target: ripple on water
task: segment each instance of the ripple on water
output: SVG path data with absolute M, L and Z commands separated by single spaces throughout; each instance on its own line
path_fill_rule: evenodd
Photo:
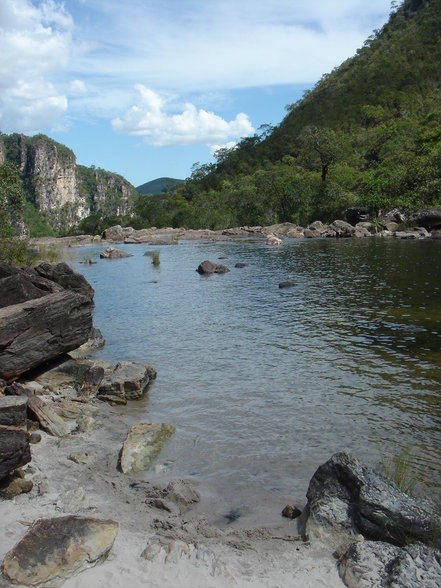
M 441 387 L 441 303 L 439 283 L 441 243 L 370 239 L 341 241 L 325 240 L 285 241 L 283 248 L 271 249 L 257 242 L 183 243 L 173 247 L 159 247 L 161 264 L 156 270 L 144 255 L 144 246 L 125 246 L 135 257 L 76 266 L 92 284 L 96 292 L 95 324 L 101 329 L 108 343 L 99 355 L 111 361 L 127 358 L 154 364 L 159 373 L 141 418 L 171 422 L 178 430 L 157 461 L 169 463 L 168 476 L 193 477 L 209 487 L 234 509 L 239 503 L 256 504 L 256 496 L 277 492 L 277 500 L 303 501 L 310 475 L 335 451 L 348 449 L 367 462 L 376 463 L 384 453 L 398 454 L 402 448 L 412 447 L 416 468 L 430 490 L 438 494 L 441 487 L 440 457 Z M 223 257 L 231 272 L 206 278 L 194 272 L 201 260 Z M 292 280 L 294 287 L 279 290 L 279 281 Z M 81 252 L 81 256 L 99 253 L 97 247 Z M 237 261 L 248 263 L 244 269 L 233 268 Z

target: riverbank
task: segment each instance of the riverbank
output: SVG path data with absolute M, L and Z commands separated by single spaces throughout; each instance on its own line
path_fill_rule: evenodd
M 167 586 L 195 588 L 233 586 L 274 587 L 278 586 L 311 587 L 323 586 L 334 587 L 344 586 L 338 575 L 332 548 L 321 543 L 304 543 L 298 533 L 295 521 L 280 518 L 280 524 L 275 527 L 259 528 L 257 520 L 255 527 L 247 530 L 234 523 L 228 530 L 210 526 L 202 515 L 196 516 L 191 508 L 187 511 L 181 504 L 174 504 L 172 513 L 152 504 L 151 497 L 156 495 L 158 488 L 150 483 L 122 474 L 118 468 L 119 452 L 133 420 L 124 407 L 113 406 L 95 399 L 88 402 L 97 412 L 93 429 L 86 432 L 76 429 L 65 438 L 58 438 L 40 430 L 41 441 L 32 446 L 32 461 L 24 467 L 25 477 L 34 483 L 31 492 L 0 502 L 0 514 L 3 532 L 0 544 L 0 560 L 23 537 L 29 524 L 37 519 L 63 516 L 67 514 L 114 520 L 120 524 L 118 534 L 107 561 L 66 581 L 64 587 L 150 586 L 160 588 Z M 65 395 L 60 386 L 56 396 L 47 394 L 48 389 L 41 389 L 42 381 L 49 382 L 40 378 L 25 384 L 46 393 L 41 398 L 55 407 Z M 3 586 L 10 585 L 3 579 Z
M 197 230 L 181 228 L 151 228 L 136 230 L 131 227 L 122 227 L 118 225 L 108 228 L 100 235 L 83 235 L 63 237 L 47 237 L 30 240 L 33 244 L 70 246 L 77 245 L 88 245 L 92 242 L 162 245 L 176 245 L 180 240 L 213 242 L 228 241 L 243 238 L 250 238 L 267 239 L 270 244 L 281 244 L 274 242 L 269 242 L 274 236 L 278 239 L 343 238 L 390 237 L 401 239 L 423 239 L 428 238 L 441 239 L 441 209 L 436 217 L 420 215 L 414 217 L 414 223 L 406 224 L 401 216 L 397 219 L 394 215 L 375 222 L 367 221 L 358 222 L 353 225 L 343 220 L 336 220 L 332 223 L 325 224 L 318 220 L 305 227 L 288 222 L 265 226 L 245 226 L 218 230 L 202 229 Z

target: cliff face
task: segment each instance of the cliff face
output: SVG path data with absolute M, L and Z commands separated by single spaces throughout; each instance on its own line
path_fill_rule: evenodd
M 67 229 L 75 225 L 81 220 L 93 213 L 101 213 L 105 215 L 129 215 L 132 207 L 132 197 L 136 192 L 134 187 L 122 177 L 107 171 L 77 165 L 75 154 L 69 149 L 43 135 L 28 137 L 21 135 L 2 135 L 3 142 L 0 141 L 0 163 L 3 154 L 4 160 L 16 163 L 20 169 L 27 198 L 43 216 L 54 230 Z

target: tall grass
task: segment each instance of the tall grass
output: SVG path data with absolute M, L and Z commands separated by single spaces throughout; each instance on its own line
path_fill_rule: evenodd
M 383 457 L 381 460 L 381 467 L 385 475 L 389 479 L 403 492 L 409 495 L 413 493 L 419 480 L 415 470 L 415 459 L 412 453 L 412 448 L 404 448 L 399 454 L 388 457 Z

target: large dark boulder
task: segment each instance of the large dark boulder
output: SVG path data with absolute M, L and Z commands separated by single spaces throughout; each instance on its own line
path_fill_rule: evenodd
M 370 216 L 369 213 L 369 209 L 365 207 L 357 207 L 355 208 L 350 208 L 345 211 L 345 216 L 347 222 L 354 226 L 360 222 L 364 222 L 369 221 Z
M 62 262 L 53 264 L 46 262 L 42 262 L 34 268 L 35 273 L 39 276 L 56 283 L 64 289 L 73 291 L 88 297 L 93 301 L 94 294 L 94 290 L 84 277 L 84 276 L 73 271 L 66 263 Z
M 430 230 L 437 229 L 441 228 L 441 208 L 431 208 L 418 211 L 411 216 L 410 220 L 412 224 L 418 226 L 423 227 L 430 231 Z
M 94 290 L 83 276 L 76 273 L 65 263 L 51 264 L 42 262 L 34 268 L 18 268 L 11 264 L 0 264 L 0 378 L 11 381 L 23 373 L 78 347 L 87 341 L 92 328 L 92 313 Z
M 436 514 L 436 508 L 429 500 L 411 497 L 401 491 L 385 477 L 360 463 L 357 459 L 345 453 L 338 453 L 318 468 L 310 482 L 307 494 L 308 502 L 306 509 L 306 534 L 312 534 L 334 536 L 337 544 L 341 542 L 341 535 L 352 536 L 360 534 L 370 539 L 385 541 L 400 546 L 417 541 L 429 543 L 437 536 L 441 536 L 441 517 Z
M 23 373 L 82 345 L 89 337 L 92 327 L 92 303 L 90 298 L 72 291 L 63 290 L 58 292 L 21 303 L 5 307 L 0 309 L 0 378 L 11 381 Z
M 31 456 L 29 442 L 29 434 L 22 429 L 16 428 L 12 428 L 0 426 L 0 479 L 3 479 L 16 469 L 31 461 Z

